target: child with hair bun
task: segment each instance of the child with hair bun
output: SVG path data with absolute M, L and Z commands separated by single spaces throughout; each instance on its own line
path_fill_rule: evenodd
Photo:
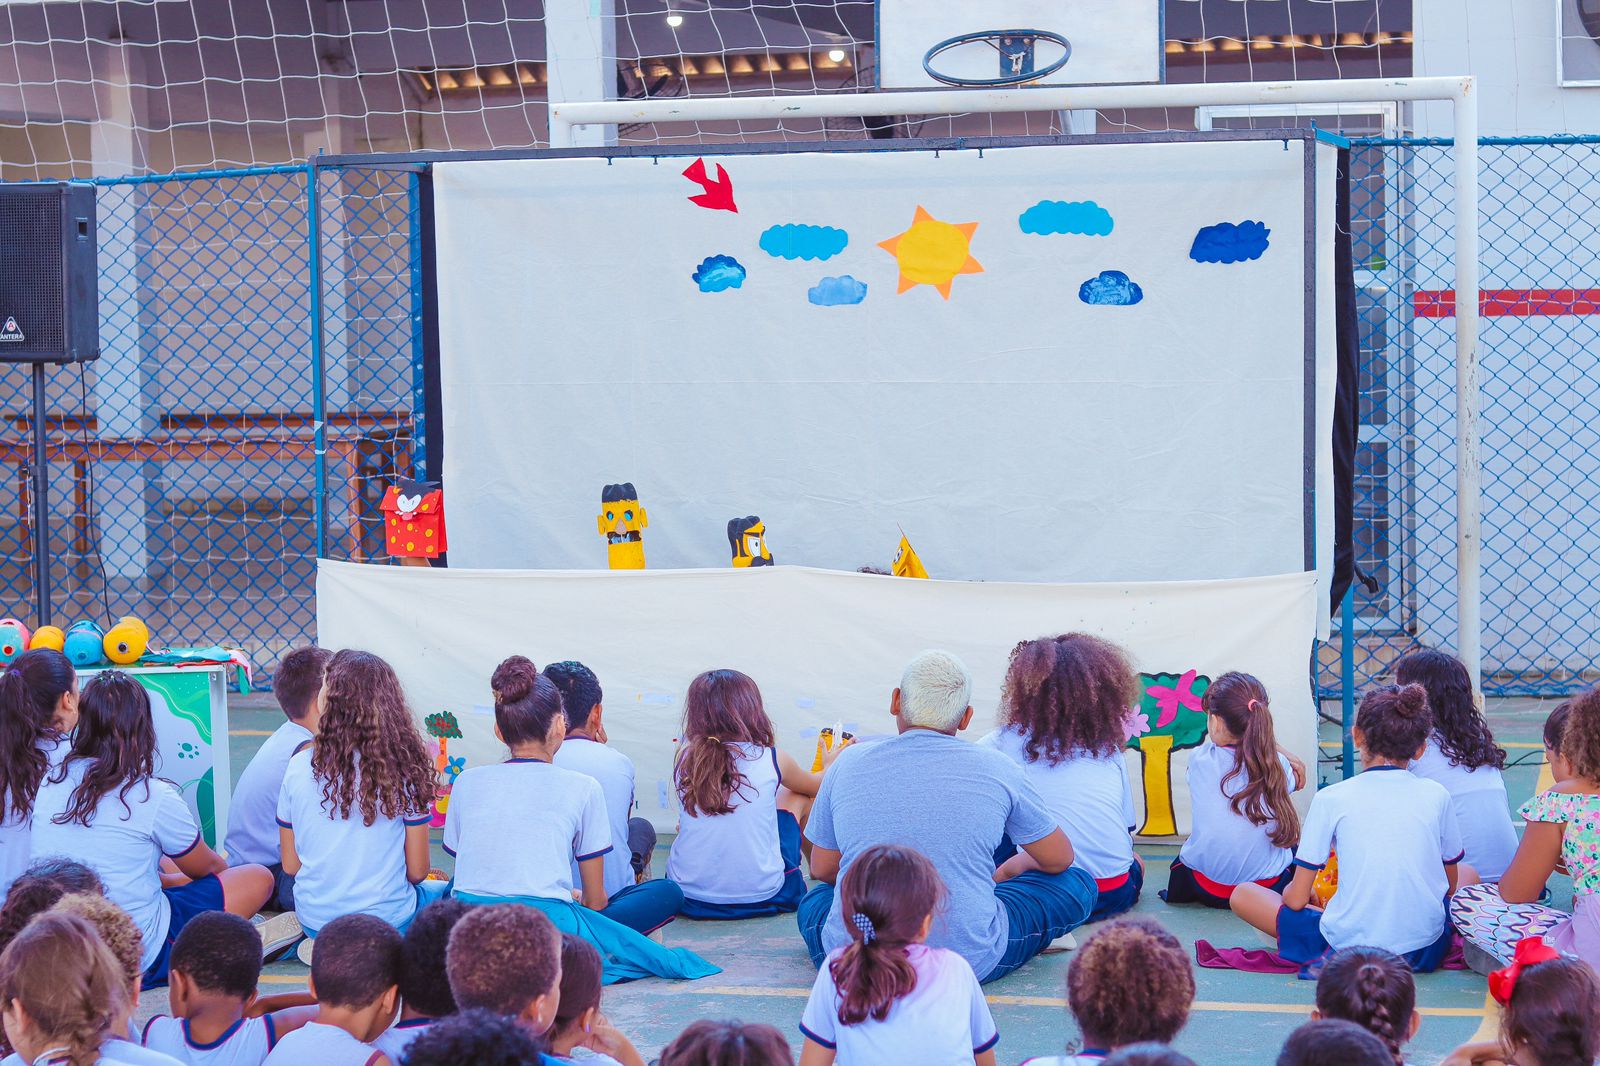
M 1445 913 L 1447 898 L 1462 884 L 1476 883 L 1476 873 L 1462 863 L 1461 837 L 1446 789 L 1438 783 L 1417 777 L 1406 768 L 1424 749 L 1433 724 L 1422 686 L 1388 686 L 1369 691 L 1361 701 L 1352 737 L 1362 756 L 1362 773 L 1321 790 L 1313 800 L 1301 834 L 1294 879 L 1283 895 L 1256 884 L 1240 884 L 1231 897 L 1232 910 L 1251 924 L 1277 938 L 1282 957 L 1305 966 L 1335 950 L 1365 944 L 1386 944 L 1419 973 L 1438 969 L 1450 947 L 1452 932 Z M 1339 858 L 1339 887 L 1325 911 L 1310 906 L 1315 878 L 1335 849 Z
M 1238 884 L 1250 882 L 1281 892 L 1288 886 L 1293 874 L 1293 849 L 1299 838 L 1300 820 L 1290 798 L 1305 770 L 1280 751 L 1276 741 L 1267 692 L 1259 680 L 1248 674 L 1230 671 L 1213 680 L 1202 696 L 1202 708 L 1208 716 L 1208 737 L 1191 754 L 1186 774 L 1192 803 L 1192 830 L 1170 870 L 1168 886 L 1160 895 L 1169 904 L 1197 902 L 1216 909 L 1228 909 L 1231 893 Z
M 1600 1055 L 1600 977 L 1587 963 L 1562 954 L 1535 936 L 1517 944 L 1510 966 L 1489 974 L 1489 991 L 1502 1008 L 1499 1040 L 1464 1044 L 1445 1059 L 1443 1066 L 1592 1066 Z
M 1516 945 L 1527 937 L 1542 936 L 1557 949 L 1577 956 L 1593 966 L 1600 966 L 1600 810 L 1600 688 L 1590 688 L 1566 703 L 1565 720 L 1552 730 L 1547 723 L 1547 744 L 1553 740 L 1560 748 L 1551 759 L 1554 787 L 1533 797 L 1518 811 L 1527 824 L 1510 866 L 1497 885 L 1477 885 L 1459 892 L 1451 905 L 1451 920 L 1465 939 L 1506 965 Z M 1571 914 L 1537 903 L 1551 875 L 1563 866 L 1573 881 L 1573 909 Z
M 1105 1059 L 1124 1046 L 1151 1042 L 1168 1044 L 1185 1025 L 1196 993 L 1193 972 L 1187 952 L 1172 934 L 1150 918 L 1124 917 L 1110 922 L 1087 938 L 1069 966 L 1067 978 L 1067 1004 L 1081 1031 L 1080 1049 L 1074 1054 L 1029 1059 L 1023 1066 L 1087 1066 Z
M 852 942 L 831 954 L 820 969 L 799 1025 L 805 1039 L 799 1066 L 829 1066 L 837 1059 L 852 1066 L 893 1066 L 900 1063 L 993 1066 L 999 1036 L 975 973 L 959 953 L 924 944 L 945 889 L 931 862 L 917 851 L 894 845 L 879 845 L 866 849 L 846 871 L 840 883 L 841 912 Z
M 1343 1019 L 1363 1026 L 1384 1042 L 1397 1066 L 1405 1066 L 1401 1047 L 1419 1031 L 1421 1019 L 1415 1010 L 1415 984 L 1411 969 L 1403 959 L 1391 952 L 1374 947 L 1353 947 L 1336 952 L 1324 965 L 1318 978 L 1313 1018 Z
M 561 695 L 555 683 L 521 655 L 505 659 L 492 674 L 496 737 L 510 749 L 506 762 L 469 768 L 455 780 L 444 827 L 443 846 L 456 859 L 454 894 L 470 903 L 557 900 L 570 905 L 576 893 L 584 906 L 643 934 L 672 922 L 683 896 L 672 882 L 657 880 L 629 886 L 608 895 L 604 881 L 603 859 L 614 847 L 602 787 L 593 777 L 554 765 L 552 759 L 564 741 L 566 724 Z M 582 886 L 573 883 L 574 860 Z

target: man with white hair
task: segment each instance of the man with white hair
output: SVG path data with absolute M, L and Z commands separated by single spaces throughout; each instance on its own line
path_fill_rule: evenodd
M 900 734 L 888 740 L 845 747 L 824 777 L 804 834 L 812 842 L 811 873 L 821 883 L 803 898 L 796 917 L 813 963 L 820 966 L 828 953 L 849 943 L 834 886 L 856 857 L 872 845 L 895 844 L 916 848 L 933 861 L 947 888 L 946 900 L 931 929 L 928 943 L 959 952 L 985 983 L 1008 974 L 1088 918 L 1099 894 L 1094 879 L 1073 865 L 1073 847 L 1017 764 L 999 752 L 969 744 L 956 737 L 972 720 L 970 673 L 957 657 L 945 651 L 926 651 L 912 659 L 889 703 Z M 996 885 L 994 853 L 1006 835 L 1034 859 L 1039 868 Z

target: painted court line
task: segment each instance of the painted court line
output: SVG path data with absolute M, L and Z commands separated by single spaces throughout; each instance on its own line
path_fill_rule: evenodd
M 229 736 L 242 737 L 264 737 L 273 735 L 271 731 L 261 730 L 230 730 Z

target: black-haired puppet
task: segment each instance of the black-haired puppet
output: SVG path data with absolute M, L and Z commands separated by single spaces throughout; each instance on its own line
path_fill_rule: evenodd
M 606 538 L 608 549 L 608 561 L 610 569 L 644 569 L 646 564 L 641 531 L 648 526 L 647 514 L 640 503 L 633 483 L 607 484 L 603 489 L 601 512 L 597 519 L 598 532 Z
M 403 565 L 430 565 L 430 561 L 441 557 L 447 549 L 441 487 L 438 483 L 399 478 L 386 490 L 379 507 L 385 517 L 385 541 L 389 555 L 400 559 Z
M 775 565 L 766 544 L 764 525 L 758 516 L 749 516 L 744 518 L 735 518 L 728 522 L 727 530 L 732 556 L 732 567 L 739 568 L 767 566 Z

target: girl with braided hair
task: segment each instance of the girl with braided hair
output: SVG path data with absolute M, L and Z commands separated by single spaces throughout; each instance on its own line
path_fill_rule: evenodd
M 1371 947 L 1353 947 L 1335 953 L 1324 966 L 1317 981 L 1315 1018 L 1343 1019 L 1361 1025 L 1382 1040 L 1398 1066 L 1405 1066 L 1401 1047 L 1416 1035 L 1421 1019 L 1415 1010 L 1415 985 L 1411 969 L 1403 959 L 1389 951 Z
M 830 954 L 820 969 L 799 1026 L 806 1039 L 799 1066 L 832 1066 L 836 1059 L 855 1066 L 890 1066 L 912 1062 L 927 1066 L 993 1066 L 999 1036 L 975 973 L 963 957 L 951 950 L 926 946 L 925 940 L 944 899 L 944 886 L 933 864 L 923 854 L 903 846 L 879 845 L 864 850 L 844 874 L 839 885 L 842 917 L 851 937 L 849 945 Z

